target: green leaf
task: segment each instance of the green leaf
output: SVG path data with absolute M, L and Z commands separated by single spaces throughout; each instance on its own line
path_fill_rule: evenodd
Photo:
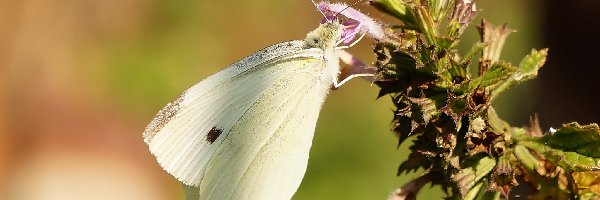
M 378 71 L 375 82 L 381 89 L 378 98 L 388 94 L 400 92 L 406 90 L 413 78 L 413 75 L 416 68 L 416 60 L 409 54 L 395 50 L 399 48 L 396 44 L 385 42 L 387 43 L 377 43 L 374 50 L 377 56 L 377 61 L 374 63 Z
M 411 103 L 412 119 L 421 124 L 425 126 L 429 123 L 432 118 L 436 116 L 440 113 L 440 110 L 436 108 L 436 102 L 433 100 L 429 98 L 415 98 L 409 97 L 407 98 Z
M 437 39 L 436 44 L 438 45 L 438 49 L 448 50 L 453 49 L 453 48 L 458 42 L 459 41 L 454 38 L 452 38 L 445 36 L 438 36 Z
M 422 31 L 417 22 L 418 20 L 414 14 L 409 6 L 415 6 L 413 5 L 408 5 L 402 0 L 376 0 L 372 1 L 369 1 L 372 5 L 378 9 L 383 12 L 391 15 L 401 20 L 404 24 L 404 28 L 413 30 Z
M 442 111 L 447 115 L 451 117 L 456 123 L 462 116 L 466 116 L 468 115 L 474 111 L 475 106 L 471 98 L 465 98 L 465 95 L 461 96 L 455 96 L 451 94 L 449 95 L 448 96 L 446 106 L 442 108 Z
M 496 133 L 504 133 L 510 130 L 510 125 L 499 117 L 496 112 L 494 108 L 491 106 L 487 109 L 487 113 L 488 123 L 489 124 L 491 129 Z
M 457 84 L 460 84 L 467 81 L 471 80 L 468 70 L 469 62 L 463 63 L 458 63 L 452 59 L 449 58 L 448 67 L 442 67 L 447 69 L 441 71 L 438 75 L 438 79 L 435 83 L 439 88 L 449 89 L 453 87 Z
M 573 151 L 596 158 L 600 157 L 600 130 L 598 125 L 594 124 L 586 125 L 582 126 L 577 123 L 570 123 L 565 125 L 553 134 L 544 136 L 541 140 L 547 145 L 556 148 L 560 148 L 567 151 Z
M 532 49 L 531 53 L 523 58 L 518 67 L 516 72 L 506 81 L 500 85 L 492 92 L 491 99 L 493 99 L 499 94 L 505 90 L 509 87 L 517 83 L 532 79 L 536 77 L 540 68 L 545 64 L 546 58 L 548 54 L 548 48 L 537 51 L 539 50 Z
M 470 81 L 462 84 L 457 88 L 457 92 L 464 93 L 472 91 L 476 88 L 481 87 L 488 87 L 492 86 L 491 90 L 495 88 L 493 86 L 502 82 L 506 82 L 508 78 L 516 72 L 517 68 L 506 62 L 496 62 L 487 70 L 480 76 Z
M 464 197 L 464 200 L 472 200 L 476 199 L 477 196 L 484 184 L 484 183 L 480 181 L 468 191 Z
M 477 199 L 480 200 L 496 200 L 500 199 L 500 193 L 496 191 L 482 191 L 484 192 L 480 192 L 480 194 Z
M 438 22 L 444 19 L 444 18 L 448 12 L 452 7 L 453 9 L 453 3 L 449 3 L 449 1 L 447 0 L 429 0 L 429 8 L 430 14 L 434 20 L 434 21 Z
M 490 182 L 486 179 L 483 179 L 477 183 L 465 196 L 463 199 L 466 200 L 496 200 L 500 199 L 500 193 L 495 191 L 490 190 L 488 189 L 489 185 L 488 182 Z
M 469 65 L 463 64 L 453 64 L 448 70 L 448 71 L 452 77 L 462 77 L 463 80 L 467 79 L 469 77 L 468 66 Z
M 466 167 L 465 167 L 459 172 L 455 174 L 451 177 L 458 185 L 463 197 L 474 187 L 476 183 L 484 177 L 488 175 L 495 167 L 496 161 L 492 158 L 485 156 L 478 160 L 469 162 L 465 162 Z
M 515 145 L 514 149 L 514 153 L 515 155 L 527 170 L 534 172 L 535 172 L 536 169 L 539 162 L 531 153 L 527 148 L 522 145 Z
M 534 49 L 532 49 L 531 53 L 524 58 L 522 60 L 519 65 L 518 70 L 518 72 L 514 75 L 514 79 L 517 81 L 522 81 L 531 79 L 536 77 L 539 69 L 544 65 L 548 53 L 548 49 L 546 48 L 538 51 Z
M 477 78 L 474 82 L 476 82 L 480 81 L 480 87 L 486 87 L 494 85 L 509 78 L 517 69 L 509 63 L 505 62 L 498 62 L 493 64 L 491 68 L 485 71 L 483 75 Z
M 423 6 L 419 6 L 415 8 L 415 9 L 418 22 L 420 24 L 421 32 L 422 33 L 424 34 L 427 41 L 429 45 L 437 45 L 437 39 L 436 39 L 438 35 L 436 27 L 436 24 L 428 11 L 427 7 Z
M 463 63 L 465 63 L 473 59 L 473 58 L 476 54 L 481 52 L 487 44 L 482 42 L 478 42 L 474 44 L 467 54 L 464 55 L 460 62 Z
M 539 138 L 531 138 L 519 141 L 519 143 L 533 150 L 540 152 L 547 158 L 564 168 L 576 171 L 600 170 L 600 129 L 597 124 L 592 124 L 583 126 L 576 123 L 570 123 L 564 125 L 554 133 L 545 135 Z
M 466 100 L 462 98 L 455 98 L 450 101 L 449 102 L 449 108 L 455 113 L 461 114 L 467 112 L 471 109 L 468 104 Z

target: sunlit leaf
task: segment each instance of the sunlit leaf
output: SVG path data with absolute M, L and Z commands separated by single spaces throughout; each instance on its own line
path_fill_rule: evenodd
M 577 183 L 577 187 L 579 190 L 579 194 L 583 196 L 592 197 L 594 198 L 588 198 L 591 199 L 596 198 L 600 198 L 600 172 L 596 171 L 596 172 L 587 171 L 589 172 L 577 172 L 573 173 L 573 177 L 576 183 Z
M 549 159 L 564 168 L 577 171 L 600 170 L 600 129 L 597 124 L 583 125 L 583 126 L 576 123 L 565 124 L 553 134 L 548 134 L 542 137 L 529 139 L 518 142 L 521 144 L 531 149 L 541 153 Z
M 452 176 L 453 181 L 457 183 L 462 194 L 464 196 L 474 187 L 476 183 L 491 172 L 495 168 L 496 161 L 492 158 L 485 156 L 480 159 L 473 162 L 467 163 L 465 167 L 461 171 L 456 174 Z
M 496 200 L 500 199 L 500 193 L 497 192 L 492 190 L 488 190 L 488 188 L 487 188 L 489 184 L 487 184 L 488 180 L 486 179 L 482 179 L 465 195 L 464 200 Z
M 538 70 L 543 66 L 546 60 L 548 53 L 548 49 L 544 49 L 540 50 L 532 49 L 531 53 L 523 58 L 518 67 L 516 72 L 506 81 L 497 87 L 497 89 L 492 92 L 492 99 L 505 90 L 509 87 L 518 83 L 535 78 L 538 74 Z
M 516 72 L 517 68 L 513 66 L 509 63 L 503 62 L 496 62 L 492 67 L 487 70 L 480 76 L 476 78 L 469 82 L 466 82 L 460 85 L 457 89 L 458 92 L 463 93 L 472 91 L 476 88 L 483 88 L 495 85 L 501 83 L 506 82 L 507 79 Z
M 539 162 L 531 153 L 527 148 L 521 145 L 515 145 L 514 149 L 514 153 L 515 155 L 523 165 L 526 169 L 533 172 L 536 169 Z
M 504 81 L 516 71 L 517 69 L 509 63 L 505 62 L 498 62 L 493 64 L 491 68 L 485 71 L 485 73 L 481 76 L 474 80 L 474 82 L 479 82 L 480 86 L 481 87 L 485 87 L 494 85 Z

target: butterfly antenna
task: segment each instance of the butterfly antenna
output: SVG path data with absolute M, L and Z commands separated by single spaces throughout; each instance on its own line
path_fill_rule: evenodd
M 337 16 L 347 9 L 356 5 L 362 1 L 363 0 L 359 0 L 354 3 L 348 6 L 340 11 L 334 15 L 337 19 Z

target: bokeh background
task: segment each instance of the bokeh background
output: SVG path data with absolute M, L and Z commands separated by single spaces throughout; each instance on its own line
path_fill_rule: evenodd
M 285 1 L 263 0 L 247 1 L 161 0 L 0 0 L 0 198 L 9 200 L 66 199 L 183 199 L 179 184 L 158 166 L 142 141 L 141 132 L 157 111 L 191 85 L 224 67 L 268 45 L 294 39 L 301 39 L 319 24 L 321 16 L 308 0 Z M 597 62 L 600 30 L 597 18 L 600 2 L 593 0 L 565 1 L 518 0 L 492 1 L 479 1 L 480 15 L 496 24 L 506 23 L 518 31 L 509 37 L 502 59 L 517 63 L 532 48 L 550 47 L 550 56 L 538 79 L 514 88 L 495 103 L 501 115 L 515 126 L 527 125 L 530 115 L 538 113 L 544 130 L 574 120 L 587 123 L 600 121 L 597 101 L 599 68 Z M 392 108 L 389 98 L 376 99 L 378 88 L 365 81 L 355 79 L 330 95 L 325 104 L 318 123 L 307 174 L 294 199 L 384 199 L 391 191 L 419 174 L 396 176 L 397 165 L 406 158 L 406 144 L 397 149 L 397 139 L 389 130 Z M 364 40 L 350 51 L 368 63 L 373 61 L 369 40 Z M 440 199 L 443 195 L 440 189 L 427 187 L 418 199 Z M 362 4 L 353 6 L 389 23 L 398 22 Z M 478 38 L 475 28 L 471 27 L 466 32 L 464 51 Z

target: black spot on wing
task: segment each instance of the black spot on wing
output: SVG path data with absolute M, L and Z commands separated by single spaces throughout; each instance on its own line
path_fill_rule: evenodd
M 220 136 L 223 130 L 219 128 L 215 127 L 214 127 L 207 133 L 206 138 L 206 140 L 211 144 Z

